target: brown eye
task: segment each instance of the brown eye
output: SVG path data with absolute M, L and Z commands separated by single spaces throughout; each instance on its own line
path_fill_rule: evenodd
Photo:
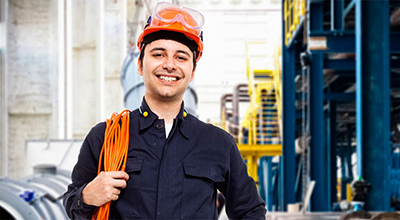
M 189 59 L 185 56 L 177 56 L 176 58 L 181 61 L 185 61 Z

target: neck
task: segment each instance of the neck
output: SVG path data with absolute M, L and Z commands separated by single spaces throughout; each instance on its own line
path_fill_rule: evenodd
M 173 119 L 176 117 L 179 112 L 181 108 L 182 100 L 178 101 L 168 102 L 164 102 L 145 97 L 146 102 L 150 108 L 152 112 L 154 112 L 159 118 L 160 119 L 164 119 L 165 123 L 169 124 L 173 123 Z

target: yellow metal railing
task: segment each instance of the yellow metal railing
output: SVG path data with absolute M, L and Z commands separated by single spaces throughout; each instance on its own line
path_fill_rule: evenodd
M 253 42 L 246 44 L 246 73 L 248 80 L 248 93 L 250 100 L 247 110 L 243 117 L 239 126 L 235 125 L 239 131 L 238 136 L 235 137 L 239 149 L 247 165 L 249 174 L 258 183 L 258 161 L 263 156 L 280 156 L 282 153 L 281 136 L 282 138 L 282 122 L 281 118 L 282 114 L 281 90 L 281 51 L 279 47 L 274 54 L 274 70 L 260 69 L 252 69 L 250 64 L 251 60 L 248 50 L 249 44 L 265 44 L 265 42 Z M 220 127 L 227 131 L 231 125 L 226 115 L 227 108 L 221 107 L 221 120 Z
M 281 155 L 282 149 L 282 148 L 281 144 L 268 144 L 264 145 L 258 144 L 250 145 L 252 144 L 238 144 L 238 147 L 243 157 L 246 161 L 247 166 L 249 175 L 257 182 L 258 182 L 258 173 L 257 175 L 258 167 L 258 163 L 259 159 L 263 156 L 272 156 Z
M 248 45 L 246 45 L 246 51 L 247 55 L 246 64 L 246 73 L 248 80 L 248 93 L 250 98 L 250 102 L 246 112 L 242 119 L 239 131 L 238 147 L 247 165 L 249 174 L 257 183 L 258 179 L 258 160 L 263 156 L 276 156 L 282 154 L 281 137 L 281 88 L 280 84 L 281 80 L 281 70 L 279 61 L 280 51 L 275 52 L 275 70 L 259 69 L 251 69 L 251 59 L 248 53 Z M 250 44 L 262 44 L 262 42 L 247 43 Z
M 257 83 L 253 89 L 252 99 L 241 124 L 241 128 L 239 138 L 239 143 L 247 143 L 245 144 L 238 144 L 239 149 L 243 157 L 246 161 L 248 168 L 249 175 L 257 182 L 258 178 L 257 172 L 259 159 L 263 156 L 272 156 L 281 155 L 282 151 L 280 125 L 280 120 L 277 109 L 278 101 L 275 94 L 274 83 L 273 79 L 270 79 L 264 82 Z M 245 131 L 247 135 L 241 133 Z
M 289 45 L 289 41 L 293 36 L 293 32 L 297 29 L 299 24 L 302 17 L 304 17 L 306 10 L 306 0 L 286 0 L 284 3 L 284 12 L 285 32 L 285 45 Z

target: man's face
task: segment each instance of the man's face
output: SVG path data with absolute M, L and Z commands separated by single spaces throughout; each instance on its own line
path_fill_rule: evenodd
M 193 52 L 185 45 L 173 40 L 160 39 L 152 42 L 145 46 L 144 56 L 142 61 L 143 65 L 140 65 L 140 60 L 138 63 L 138 72 L 143 78 L 145 89 L 145 93 L 146 99 L 150 99 L 162 101 L 181 101 L 186 90 L 189 84 L 193 79 L 195 71 L 193 64 Z

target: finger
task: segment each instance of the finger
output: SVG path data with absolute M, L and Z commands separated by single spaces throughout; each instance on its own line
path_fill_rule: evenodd
M 113 184 L 112 183 L 113 187 L 117 188 L 121 188 L 122 189 L 126 187 L 127 185 L 126 181 L 122 179 L 114 179 Z
M 113 195 L 112 200 L 114 201 L 118 199 L 120 197 L 117 195 Z
M 115 188 L 114 189 L 112 192 L 112 194 L 117 195 L 119 195 L 121 191 L 119 189 Z
M 116 179 L 123 179 L 127 181 L 129 179 L 129 175 L 126 172 L 122 171 L 111 171 L 107 173 L 109 174 L 108 175 L 113 178 Z

